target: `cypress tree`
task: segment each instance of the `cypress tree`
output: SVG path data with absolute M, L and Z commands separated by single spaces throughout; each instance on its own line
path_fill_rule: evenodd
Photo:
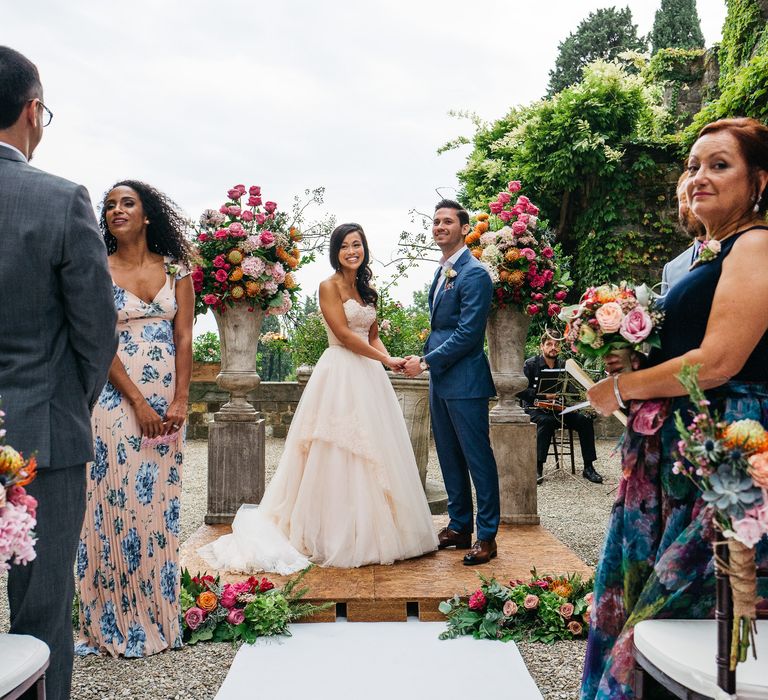
M 661 0 L 661 6 L 656 12 L 651 37 L 652 51 L 654 55 L 659 49 L 670 48 L 695 49 L 704 47 L 704 39 L 701 28 L 695 0 Z

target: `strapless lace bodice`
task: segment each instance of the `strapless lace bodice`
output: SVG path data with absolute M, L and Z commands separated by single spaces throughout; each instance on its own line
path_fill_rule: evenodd
M 347 320 L 347 325 L 352 331 L 363 339 L 367 340 L 369 335 L 369 331 L 372 325 L 376 320 L 376 310 L 374 306 L 365 306 L 350 298 L 343 303 L 343 306 Z M 342 344 L 336 337 L 328 325 L 323 318 L 328 337 L 329 346 L 342 346 Z

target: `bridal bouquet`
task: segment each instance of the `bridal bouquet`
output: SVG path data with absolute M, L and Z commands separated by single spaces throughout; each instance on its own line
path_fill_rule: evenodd
M 565 338 L 571 345 L 572 350 L 590 358 L 602 357 L 609 353 L 624 350 L 639 350 L 644 347 L 659 347 L 659 332 L 664 314 L 657 309 L 649 291 L 645 284 L 633 289 L 623 282 L 618 285 L 608 284 L 587 289 L 577 304 L 563 308 L 558 317 L 566 323 Z
M 571 282 L 567 271 L 558 265 L 554 247 L 550 244 L 548 233 L 537 231 L 539 209 L 524 195 L 520 194 L 521 186 L 520 181 L 511 181 L 506 191 L 499 193 L 496 199 L 489 203 L 489 213 L 478 213 L 473 231 L 466 236 L 465 241 L 471 252 L 487 269 L 494 284 L 494 305 L 498 308 L 513 306 L 529 316 L 545 314 L 551 317 L 558 314 Z
M 237 185 L 228 191 L 228 200 L 217 210 L 205 210 L 196 229 L 195 241 L 198 253 L 198 265 L 191 271 L 196 297 L 196 313 L 204 313 L 208 307 L 221 312 L 236 303 L 246 303 L 252 308 L 259 307 L 274 315 L 287 313 L 296 299 L 299 288 L 293 272 L 305 262 L 297 246 L 302 237 L 298 229 L 289 222 L 288 215 L 278 210 L 275 202 L 263 200 L 260 186 L 251 186 L 247 191 L 244 185 Z
M 26 460 L 12 447 L 4 444 L 5 431 L 2 427 L 4 412 L 0 410 L 0 571 L 7 571 L 11 564 L 25 564 L 35 559 L 36 554 L 34 550 L 37 500 L 33 497 L 27 494 L 24 487 L 36 477 L 36 461 L 34 456 Z
M 577 574 L 565 576 L 539 576 L 534 568 L 529 581 L 513 580 L 507 586 L 479 574 L 482 586 L 467 598 L 457 595 L 451 599 L 440 603 L 439 610 L 448 617 L 448 629 L 439 636 L 442 640 L 470 634 L 476 639 L 497 639 L 503 641 L 537 641 L 547 643 L 586 637 L 592 606 L 592 580 L 585 581 Z
M 295 590 L 311 566 L 277 589 L 267 578 L 251 577 L 241 582 L 221 584 L 218 576 L 191 576 L 187 568 L 182 571 L 180 599 L 182 616 L 182 629 L 184 641 L 190 645 L 201 641 L 232 641 L 242 640 L 251 643 L 261 636 L 290 635 L 288 624 L 297 619 L 309 616 L 334 604 L 332 602 L 319 606 L 301 601 L 308 589 Z
M 716 563 L 729 571 L 733 596 L 734 624 L 730 663 L 733 670 L 737 662 L 744 661 L 753 633 L 756 614 L 756 581 L 755 546 L 768 532 L 768 433 L 757 420 L 745 419 L 729 423 L 710 411 L 709 402 L 697 381 L 698 367 L 684 366 L 678 378 L 689 394 L 696 411 L 690 424 L 686 424 L 679 412 L 674 416 L 679 435 L 678 450 L 680 458 L 673 466 L 673 472 L 690 478 L 701 492 L 703 500 L 712 511 L 715 525 L 727 539 L 728 563 L 724 563 L 716 548 Z

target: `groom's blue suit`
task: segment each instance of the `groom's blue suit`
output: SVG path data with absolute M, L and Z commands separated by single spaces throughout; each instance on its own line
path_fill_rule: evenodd
M 470 475 L 477 494 L 477 539 L 491 541 L 497 533 L 500 516 L 498 472 L 489 437 L 488 399 L 496 394 L 484 348 L 484 335 L 492 298 L 492 282 L 485 268 L 466 250 L 454 265 L 455 276 L 446 280 L 434 297 L 442 270 L 437 271 L 430 291 L 431 333 L 424 347 L 424 358 L 430 369 L 430 404 L 433 433 L 448 498 L 449 528 L 460 533 L 471 533 L 473 529 L 473 510 Z

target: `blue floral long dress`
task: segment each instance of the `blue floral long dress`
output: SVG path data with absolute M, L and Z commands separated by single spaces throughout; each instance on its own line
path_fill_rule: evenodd
M 75 648 L 78 655 L 106 653 L 113 656 L 140 657 L 181 646 L 179 597 L 180 575 L 178 562 L 183 435 L 165 444 L 142 446 L 141 428 L 130 405 L 111 383 L 107 382 L 93 411 L 92 420 L 95 444 L 95 461 L 88 466 L 86 512 L 78 550 L 76 574 L 79 588 L 79 633 Z M 131 378 L 153 408 L 163 417 L 175 393 L 175 352 L 173 326 L 176 310 L 175 283 L 189 272 L 166 257 L 166 283 L 150 304 L 113 283 L 115 304 L 118 312 L 119 356 Z
M 672 473 L 679 436 L 673 422 L 676 410 L 690 423 L 691 406 L 687 396 L 650 402 L 632 401 L 622 453 L 623 476 L 610 517 L 604 546 L 595 577 L 593 609 L 581 689 L 580 700 L 622 700 L 634 697 L 632 647 L 634 626 L 640 621 L 653 618 L 709 619 L 714 615 L 715 597 L 714 563 L 711 542 L 714 534 L 711 515 L 693 484 L 685 476 Z M 719 257 L 695 268 L 673 287 L 664 299 L 666 317 L 661 333 L 662 349 L 650 357 L 654 365 L 699 347 L 704 336 L 722 265 L 741 233 L 725 240 Z M 755 419 L 768 428 L 768 336 L 766 332 L 736 378 L 706 393 L 712 409 L 729 422 L 745 418 Z M 768 565 L 768 535 L 756 545 L 756 558 L 760 567 Z M 764 582 L 758 585 L 759 606 L 767 605 L 768 588 Z

